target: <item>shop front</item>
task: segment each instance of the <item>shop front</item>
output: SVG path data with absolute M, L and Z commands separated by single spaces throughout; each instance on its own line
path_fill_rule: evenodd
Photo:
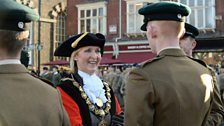
M 105 50 L 101 63 L 103 65 L 120 64 L 138 64 L 150 59 L 152 59 L 156 55 L 152 53 L 148 43 L 147 41 L 145 42 L 128 42 L 120 43 L 106 44 L 104 50 L 105 48 Z

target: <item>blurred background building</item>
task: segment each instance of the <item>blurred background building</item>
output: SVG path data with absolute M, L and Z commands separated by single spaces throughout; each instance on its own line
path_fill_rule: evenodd
M 111 64 L 135 64 L 154 57 L 155 55 L 151 53 L 145 33 L 139 29 L 143 22 L 143 16 L 138 14 L 138 9 L 145 5 L 148 2 L 157 2 L 162 0 L 16 0 L 16 1 L 31 7 L 38 11 L 40 14 L 40 21 L 33 24 L 33 28 L 29 31 L 32 33 L 25 49 L 30 53 L 30 66 L 34 66 L 37 70 L 39 65 L 40 66 L 52 64 L 68 64 L 68 59 L 60 57 L 54 57 L 53 53 L 56 47 L 62 43 L 67 37 L 78 34 L 82 32 L 99 32 L 104 34 L 107 38 L 105 50 L 105 54 L 103 57 L 102 64 L 106 65 Z M 205 61 L 206 63 L 218 66 L 224 57 L 223 50 L 224 52 L 224 9 L 223 11 L 224 4 L 224 0 L 173 0 L 190 6 L 192 10 L 191 15 L 187 18 L 187 22 L 195 26 L 200 29 L 200 34 L 197 40 L 198 44 L 194 52 L 194 57 Z
M 34 22 L 32 27 L 30 31 L 30 37 L 24 49 L 26 51 L 28 51 L 29 55 L 29 66 L 36 70 L 40 70 L 40 67 L 42 67 L 42 64 L 50 61 L 54 61 L 54 58 L 53 53 L 56 47 L 63 41 L 67 38 L 66 31 L 66 9 L 67 1 L 65 0 L 15 0 L 20 3 L 28 6 L 34 9 L 40 14 L 40 18 L 39 22 Z

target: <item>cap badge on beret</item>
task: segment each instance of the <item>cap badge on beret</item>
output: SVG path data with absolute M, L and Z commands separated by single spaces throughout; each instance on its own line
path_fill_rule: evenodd
M 186 35 L 194 37 L 193 36 L 195 35 L 193 33 L 189 32 L 185 32 Z
M 182 15 L 181 14 L 177 14 L 177 16 L 180 20 L 182 17 Z
M 82 41 L 82 37 L 83 39 L 88 33 L 89 32 L 84 32 L 86 33 L 82 33 L 84 34 L 82 35 L 74 41 L 71 45 L 72 48 L 75 48 L 79 42 L 81 39 Z
M 32 21 L 36 21 L 39 19 L 39 15 L 36 11 L 31 8 L 27 6 L 17 2 L 19 0 L 0 0 L 1 1 L 0 10 L 0 29 L 16 31 L 24 31 L 29 30 L 29 27 Z
M 18 22 L 18 27 L 21 29 L 25 28 L 24 27 L 24 23 L 22 22 Z

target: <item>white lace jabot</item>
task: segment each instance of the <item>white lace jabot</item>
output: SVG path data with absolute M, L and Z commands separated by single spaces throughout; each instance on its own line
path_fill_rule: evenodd
M 83 84 L 83 88 L 85 92 L 89 98 L 91 102 L 95 104 L 96 103 L 96 99 L 97 97 L 101 99 L 103 102 L 103 103 L 107 102 L 107 99 L 105 95 L 105 90 L 103 88 L 104 86 L 101 80 L 95 73 L 92 75 L 90 75 L 82 71 L 78 70 L 78 74 L 82 77 L 84 85 Z

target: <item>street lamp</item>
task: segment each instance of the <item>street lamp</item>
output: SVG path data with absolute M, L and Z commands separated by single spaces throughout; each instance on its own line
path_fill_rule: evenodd
M 38 64 L 37 72 L 38 77 L 40 74 L 40 52 L 43 46 L 42 46 L 40 42 L 38 42 L 36 47 L 38 52 L 38 63 L 37 66 Z
M 41 37 L 40 36 L 40 31 L 41 33 L 40 29 L 41 23 L 40 25 L 41 22 L 39 18 L 38 25 L 38 40 L 36 41 L 38 41 L 37 45 L 38 55 L 38 62 L 37 66 L 38 64 L 37 73 L 38 77 L 40 74 L 40 55 L 41 45 L 40 41 Z M 41 14 L 40 11 L 41 13 L 40 9 L 41 9 L 40 3 L 41 5 L 41 0 L 38 0 L 38 13 L 41 18 Z

